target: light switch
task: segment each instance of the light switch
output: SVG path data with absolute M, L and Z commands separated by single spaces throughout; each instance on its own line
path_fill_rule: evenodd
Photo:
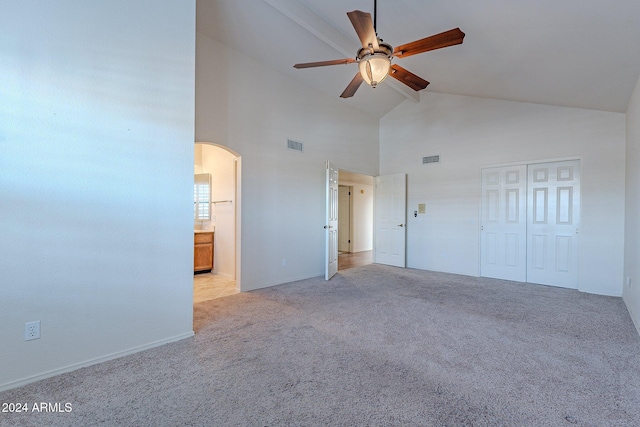
M 422 203 L 418 204 L 418 213 L 421 214 L 425 214 L 426 212 L 426 207 L 425 203 Z

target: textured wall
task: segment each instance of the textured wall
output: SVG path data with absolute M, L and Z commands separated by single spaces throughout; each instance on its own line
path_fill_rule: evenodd
M 241 290 L 249 290 L 323 274 L 325 239 L 323 226 L 325 221 L 325 161 L 330 159 L 337 167 L 374 176 L 378 170 L 378 120 L 349 107 L 338 98 L 327 97 L 306 88 L 293 79 L 277 73 L 266 66 L 238 53 L 203 35 L 198 34 L 197 47 L 196 140 L 215 143 L 229 148 L 242 157 L 241 195 Z M 287 138 L 305 143 L 303 154 L 286 149 Z
M 135 2 L 116 0 L 108 2 L 59 1 L 53 2 L 4 2 L 0 16 L 0 55 L 2 62 L 0 117 L 0 348 L 0 389 L 192 335 L 192 198 L 195 42 L 195 1 L 174 0 Z M 24 322 L 41 320 L 41 339 L 32 341 L 23 340 Z
M 625 256 L 624 271 L 625 283 L 623 297 L 638 329 L 640 332 L 640 262 L 640 213 L 640 90 L 640 79 L 637 84 L 627 110 L 626 127 L 627 144 L 626 149 L 626 210 L 625 233 Z M 629 277 L 629 283 L 625 282 Z

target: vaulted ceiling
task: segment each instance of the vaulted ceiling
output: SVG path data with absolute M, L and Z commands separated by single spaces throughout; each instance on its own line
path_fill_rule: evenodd
M 636 0 L 445 0 L 377 0 L 377 33 L 384 41 L 396 46 L 458 27 L 466 34 L 463 44 L 404 58 L 394 58 L 394 62 L 430 82 L 427 91 L 620 112 L 624 112 L 640 73 L 640 1 Z M 241 53 L 260 61 L 314 89 L 376 117 L 382 116 L 406 100 L 418 101 L 419 94 L 392 79 L 387 79 L 375 89 L 363 84 L 353 98 L 343 99 L 338 97 L 357 72 L 357 64 L 352 64 L 306 69 L 294 69 L 292 64 L 354 57 L 361 44 L 345 12 L 357 10 L 373 13 L 374 0 L 197 0 L 197 31 Z

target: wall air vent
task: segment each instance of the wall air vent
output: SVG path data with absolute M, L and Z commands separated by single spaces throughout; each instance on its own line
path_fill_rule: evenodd
M 440 161 L 440 157 L 439 155 L 436 155 L 432 156 L 427 156 L 422 158 L 422 163 L 424 164 L 435 163 L 439 163 Z
M 303 152 L 303 143 L 287 139 L 287 148 L 291 150 L 300 151 L 298 152 Z

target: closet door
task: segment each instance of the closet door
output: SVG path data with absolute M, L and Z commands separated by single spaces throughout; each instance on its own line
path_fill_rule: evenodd
M 579 160 L 570 161 L 528 165 L 527 263 L 527 282 L 578 289 L 580 202 L 580 165 Z
M 526 281 L 526 165 L 518 165 L 506 167 L 482 169 L 481 238 L 481 276 L 524 282 Z

